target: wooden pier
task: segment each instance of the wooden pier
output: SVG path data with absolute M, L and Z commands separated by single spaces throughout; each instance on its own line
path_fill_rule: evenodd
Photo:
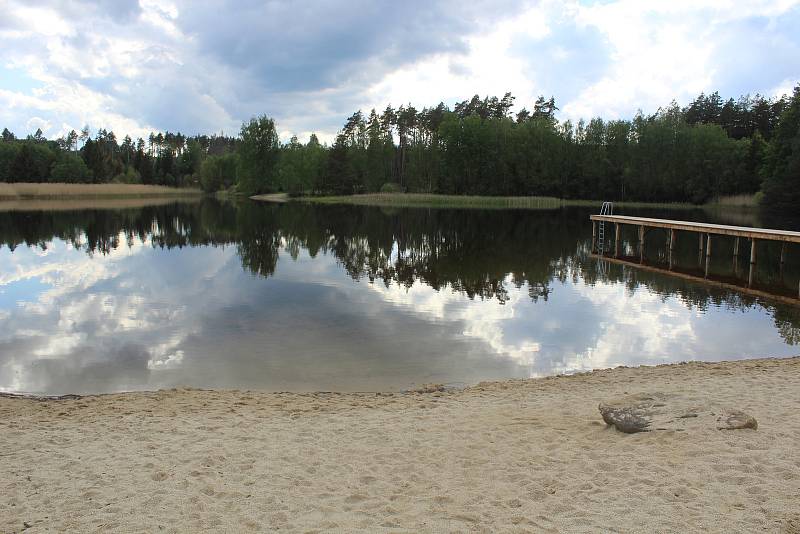
M 669 268 L 672 269 L 675 245 L 678 231 L 697 233 L 698 237 L 699 254 L 706 256 L 706 275 L 708 275 L 708 266 L 712 251 L 712 236 L 730 236 L 734 238 L 733 254 L 735 258 L 739 256 L 740 242 L 742 238 L 750 241 L 750 271 L 748 279 L 748 286 L 752 286 L 754 281 L 754 267 L 756 263 L 756 245 L 759 240 L 781 242 L 780 264 L 782 269 L 785 261 L 787 243 L 800 243 L 800 232 L 783 230 L 734 226 L 684 221 L 615 215 L 589 215 L 593 225 L 592 240 L 592 252 L 604 253 L 605 243 L 601 243 L 598 251 L 598 225 L 611 223 L 615 225 L 614 258 L 620 257 L 621 225 L 629 225 L 638 227 L 638 236 L 640 261 L 644 260 L 644 251 L 645 233 L 647 229 L 662 229 L 668 232 Z M 600 234 L 607 235 L 608 231 Z M 798 292 L 800 296 L 800 286 Z

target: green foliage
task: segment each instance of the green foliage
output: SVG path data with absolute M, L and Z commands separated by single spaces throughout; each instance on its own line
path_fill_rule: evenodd
M 277 178 L 277 189 L 293 196 L 298 196 L 306 194 L 314 190 L 318 185 L 323 172 L 326 158 L 325 150 L 313 134 L 308 144 L 304 145 L 299 142 L 296 137 L 292 138 L 289 143 L 282 148 L 275 173 Z
M 54 153 L 44 144 L 39 144 L 28 142 L 23 142 L 9 168 L 9 181 L 18 182 L 49 182 L 50 168 L 55 157 Z
M 382 193 L 403 193 L 403 188 L 399 184 L 391 182 L 387 182 L 381 186 L 380 191 Z
M 359 192 L 359 183 L 358 166 L 359 160 L 349 157 L 348 152 L 350 150 L 345 139 L 340 135 L 336 142 L 330 150 L 328 155 L 327 164 L 321 183 L 321 190 L 335 194 L 353 194 Z
M 51 181 L 58 183 L 88 183 L 92 182 L 92 173 L 81 158 L 71 154 L 67 154 L 62 157 L 61 161 L 53 165 L 51 172 Z
M 11 166 L 16 157 L 19 150 L 19 146 L 17 143 L 3 142 L 0 145 L 0 182 L 10 182 L 15 181 L 11 174 Z M 6 137 L 7 128 L 3 133 L 3 137 Z
M 114 177 L 112 181 L 116 183 L 129 184 L 138 184 L 142 183 L 140 175 L 136 169 L 131 166 L 129 166 L 121 173 Z
M 208 156 L 203 162 L 200 167 L 199 172 L 201 188 L 205 191 L 211 193 L 228 189 L 235 183 L 237 174 L 238 162 L 238 157 L 234 154 L 227 154 L 220 156 Z
M 239 162 L 240 167 L 239 174 L 238 188 L 242 193 L 250 195 L 278 190 L 277 178 L 275 170 L 279 157 L 280 149 L 280 144 L 274 121 L 265 114 L 242 125 L 240 135 L 241 141 L 238 148 Z
M 204 153 L 200 143 L 195 140 L 190 140 L 187 144 L 186 149 L 181 153 L 179 167 L 183 175 L 184 174 L 193 174 L 198 171 L 203 158 Z
M 770 143 L 764 171 L 765 176 L 763 201 L 766 205 L 788 210 L 792 209 L 796 210 L 800 204 L 800 84 L 794 90 L 794 94 L 782 115 L 778 126 Z

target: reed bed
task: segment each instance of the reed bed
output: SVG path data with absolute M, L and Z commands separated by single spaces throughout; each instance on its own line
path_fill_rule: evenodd
M 164 186 L 133 184 L 77 184 L 55 183 L 0 183 L 0 199 L 6 200 L 37 199 L 89 198 L 96 197 L 108 198 L 135 197 L 148 197 L 194 195 L 203 194 L 199 189 L 173 188 Z
M 739 195 L 721 196 L 708 204 L 712 206 L 727 207 L 756 207 L 759 205 L 760 195 L 756 194 L 741 194 Z

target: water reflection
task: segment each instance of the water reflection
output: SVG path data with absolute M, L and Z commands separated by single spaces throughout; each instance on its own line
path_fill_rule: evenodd
M 93 392 L 170 387 L 175 385 L 282 390 L 396 390 L 425 382 L 464 382 L 565 372 L 625 364 L 797 354 L 792 345 L 800 339 L 798 309 L 625 266 L 600 264 L 589 256 L 588 210 L 525 211 L 401 210 L 340 206 L 237 204 L 203 201 L 117 210 L 17 211 L 0 214 L 0 390 L 50 393 Z M 784 274 L 786 285 L 798 278 L 797 252 L 790 252 Z M 689 264 L 697 251 L 688 243 L 677 251 L 679 261 Z M 680 218 L 715 218 L 705 212 L 680 212 Z M 767 261 L 761 278 L 772 280 Z

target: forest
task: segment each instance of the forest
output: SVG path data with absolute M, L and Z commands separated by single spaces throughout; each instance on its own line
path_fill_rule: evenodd
M 775 98 L 745 96 L 724 100 L 717 92 L 700 95 L 684 108 L 674 102 L 649 116 L 640 112 L 630 120 L 558 121 L 555 98 L 539 97 L 530 107 L 513 112 L 515 98 L 507 92 L 502 98 L 477 96 L 449 107 L 443 103 L 419 110 L 410 105 L 365 113 L 358 111 L 348 118 L 331 145 L 322 144 L 313 133 L 307 143 L 280 141 L 274 120 L 262 114 L 243 124 L 238 136 L 153 133 L 146 139 L 117 139 L 114 133 L 101 128 L 92 139 L 88 126 L 54 141 L 46 139 L 40 131 L 22 138 L 4 128 L 0 145 L 0 182 L 135 183 L 201 188 L 208 192 L 226 191 L 248 195 L 280 191 L 296 195 L 345 195 L 378 191 L 501 196 L 548 196 L 578 199 L 705 203 L 725 195 L 758 194 L 767 207 L 794 208 L 800 200 L 800 84 L 791 95 Z

